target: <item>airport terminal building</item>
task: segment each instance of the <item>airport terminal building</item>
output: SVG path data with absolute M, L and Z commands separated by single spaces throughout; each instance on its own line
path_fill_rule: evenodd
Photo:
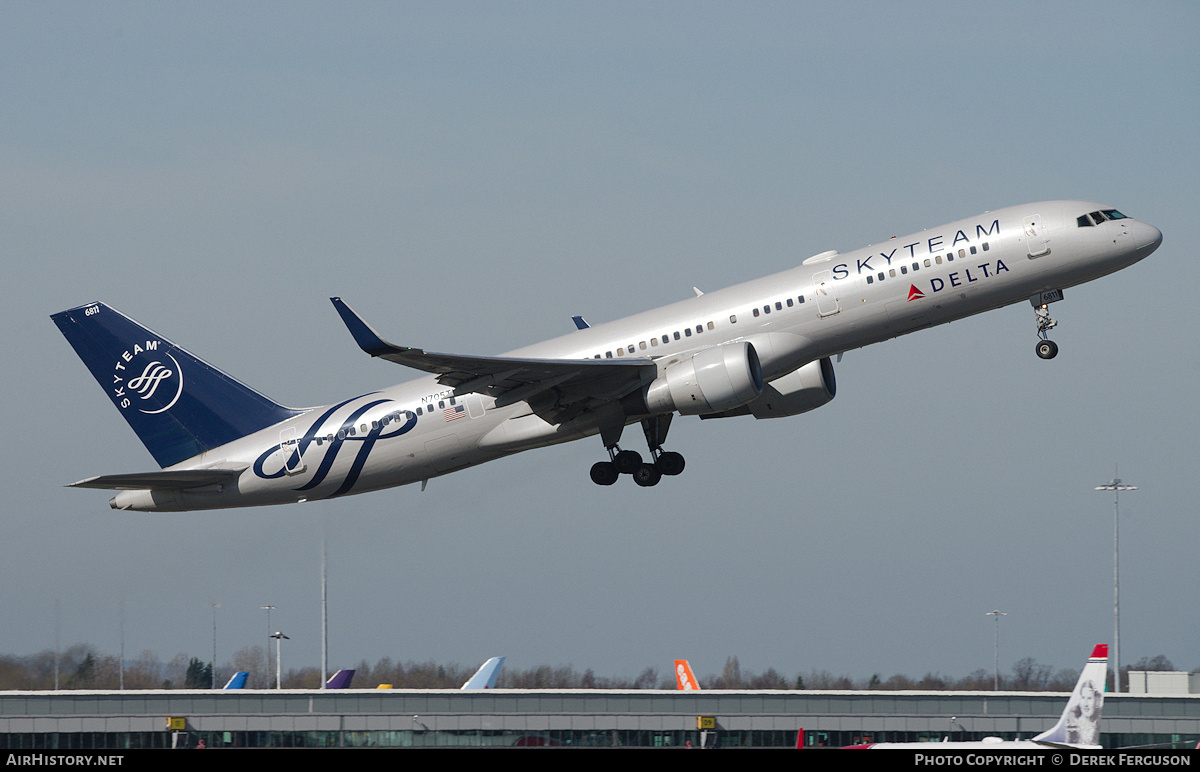
M 1056 723 L 1069 695 L 1043 692 L 790 691 L 420 690 L 155 690 L 119 691 L 0 692 L 0 749 L 114 749 L 203 747 L 679 747 L 795 748 L 800 729 L 805 747 L 835 747 L 863 742 L 973 740 L 991 736 L 1029 738 Z M 1104 700 L 1100 743 L 1107 748 L 1200 740 L 1200 695 L 1109 694 Z

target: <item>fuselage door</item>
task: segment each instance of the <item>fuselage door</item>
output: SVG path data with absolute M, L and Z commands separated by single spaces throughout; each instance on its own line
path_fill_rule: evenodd
M 307 471 L 302 459 L 297 435 L 298 433 L 296 427 L 289 427 L 281 431 L 280 440 L 280 451 L 283 455 L 285 472 L 289 475 L 294 475 Z
M 832 278 L 831 271 L 826 270 L 815 273 L 812 278 L 819 317 L 824 317 L 837 314 L 840 310 L 836 286 Z
M 1025 239 L 1027 244 L 1028 256 L 1034 258 L 1050 253 L 1050 249 L 1043 219 L 1038 215 L 1032 215 L 1024 218 L 1023 225 Z

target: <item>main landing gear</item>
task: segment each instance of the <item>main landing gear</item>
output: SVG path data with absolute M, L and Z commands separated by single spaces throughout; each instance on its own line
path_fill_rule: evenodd
M 614 430 L 612 426 L 602 427 L 601 433 L 610 458 L 608 462 L 599 462 L 593 465 L 590 472 L 592 481 L 599 485 L 613 485 L 621 474 L 630 474 L 638 486 L 647 487 L 656 485 L 663 475 L 672 476 L 681 474 L 685 466 L 684 456 L 676 452 L 663 451 L 661 446 L 665 439 L 673 414 L 662 416 L 655 416 L 641 421 L 652 459 L 650 463 L 644 463 L 640 454 L 631 450 L 621 450 L 617 445 L 622 425 Z
M 1047 360 L 1052 359 L 1059 353 L 1057 344 L 1048 339 L 1048 331 L 1058 325 L 1057 321 L 1051 318 L 1048 311 L 1048 303 L 1062 299 L 1062 290 L 1055 290 L 1029 299 L 1034 308 L 1037 326 L 1037 334 L 1040 339 L 1037 344 L 1035 350 L 1038 357 Z

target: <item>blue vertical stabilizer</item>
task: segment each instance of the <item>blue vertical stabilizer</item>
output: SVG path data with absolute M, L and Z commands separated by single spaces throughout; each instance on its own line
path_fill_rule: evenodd
M 52 315 L 52 319 L 160 466 L 168 467 L 304 412 L 283 407 L 103 303 L 92 303 Z

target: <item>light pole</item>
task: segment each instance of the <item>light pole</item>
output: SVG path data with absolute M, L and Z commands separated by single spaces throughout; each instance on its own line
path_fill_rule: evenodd
M 213 631 L 212 650 L 213 648 L 212 660 L 210 664 L 210 689 L 215 689 L 215 666 L 217 643 L 217 609 L 221 605 L 216 602 L 209 603 L 212 607 L 213 627 Z
M 327 667 L 327 649 L 328 639 L 327 616 L 327 570 L 326 529 L 323 528 L 321 546 L 322 550 L 321 561 L 321 633 L 322 637 L 321 650 L 321 689 L 326 689 Z
M 1124 485 L 1117 475 L 1117 467 L 1114 467 L 1114 479 L 1107 484 L 1095 487 L 1096 491 L 1114 491 L 1114 556 L 1113 560 L 1114 572 L 1114 693 L 1121 693 L 1120 649 L 1119 640 L 1119 492 L 1128 491 L 1138 490 L 1136 486 Z
M 998 664 L 999 660 L 998 653 L 998 643 L 999 621 L 1001 616 L 1007 615 L 1006 613 L 998 610 L 994 610 L 985 614 L 994 618 L 995 622 L 994 647 L 994 655 L 995 659 L 994 670 L 994 690 L 999 692 L 999 673 Z
M 124 691 L 124 670 L 125 648 L 124 632 L 125 614 L 125 601 L 123 598 L 120 603 L 119 620 L 120 633 L 119 662 L 119 688 Z
M 276 639 L 276 690 L 281 689 L 281 652 L 280 648 L 282 640 L 291 638 L 278 631 L 269 637 Z

